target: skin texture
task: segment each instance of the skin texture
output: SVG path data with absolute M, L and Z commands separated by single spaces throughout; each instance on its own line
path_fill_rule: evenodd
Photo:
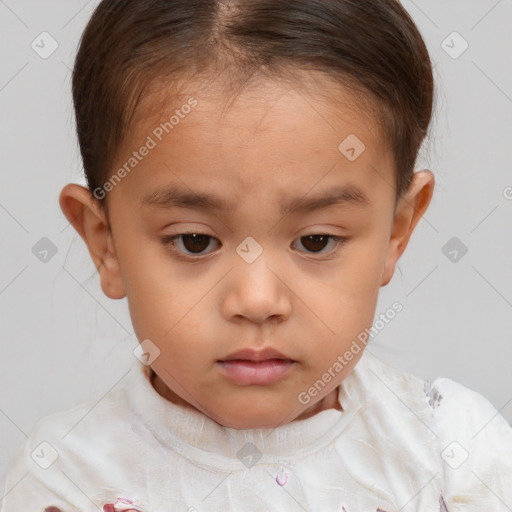
M 373 324 L 379 289 L 392 279 L 396 263 L 408 244 L 412 232 L 429 205 L 434 189 L 434 176 L 428 169 L 416 173 L 407 194 L 395 205 L 393 157 L 372 120 L 357 109 L 357 98 L 346 91 L 337 91 L 336 101 L 278 81 L 264 81 L 242 93 L 228 107 L 221 87 L 205 89 L 190 83 L 182 98 L 170 97 L 167 110 L 171 113 L 192 95 L 199 103 L 108 195 L 109 220 L 88 189 L 76 184 L 65 185 L 60 196 L 60 208 L 84 240 L 99 273 L 103 292 L 112 299 L 127 298 L 134 329 L 139 341 L 149 338 L 161 351 L 151 366 L 156 373 L 153 385 L 159 394 L 180 406 L 196 408 L 220 424 L 234 428 L 270 428 L 306 418 L 330 408 L 338 408 L 337 387 L 360 359 L 362 350 L 306 405 L 297 400 L 300 393 L 308 390 L 365 329 Z M 217 361 L 238 349 L 273 347 L 297 362 L 285 378 L 270 385 L 238 385 L 224 377 Z M 142 196 L 170 185 L 219 196 L 235 204 L 232 211 L 203 211 L 183 208 L 161 209 L 140 205 Z M 279 206 L 284 199 L 324 195 L 336 186 L 350 183 L 365 191 L 371 206 L 341 204 L 306 213 L 280 213 Z M 116 170 L 144 143 L 160 121 L 143 117 L 132 127 L 116 162 Z M 201 256 L 192 255 L 193 246 L 178 238 L 174 247 L 161 241 L 161 236 L 178 234 L 186 229 L 214 237 L 200 247 Z M 350 134 L 355 134 L 367 147 L 355 161 L 348 160 L 337 147 Z M 250 235 L 264 250 L 256 260 L 248 264 L 235 250 Z M 345 243 L 337 246 L 334 240 L 309 245 L 305 237 L 313 233 L 348 237 Z

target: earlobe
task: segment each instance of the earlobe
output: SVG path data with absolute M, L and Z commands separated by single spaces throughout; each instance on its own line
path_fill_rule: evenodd
M 116 252 L 111 231 L 104 211 L 98 202 L 87 188 L 77 184 L 68 184 L 62 190 L 59 197 L 59 204 L 63 213 L 84 241 L 100 277 L 101 286 L 103 291 L 109 298 L 116 299 L 124 298 L 125 294 L 119 263 Z
M 381 286 L 387 285 L 393 276 L 396 264 L 408 245 L 411 236 L 417 224 L 426 211 L 432 198 L 435 182 L 434 176 L 432 172 L 428 170 L 423 170 L 414 173 L 411 183 L 407 192 L 400 200 L 397 206 L 382 276 Z

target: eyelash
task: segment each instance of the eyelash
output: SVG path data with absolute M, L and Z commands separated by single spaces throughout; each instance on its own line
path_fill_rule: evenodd
M 167 235 L 161 238 L 161 242 L 172 251 L 179 253 L 179 257 L 186 259 L 193 259 L 198 260 L 210 253 L 202 254 L 188 254 L 183 252 L 176 248 L 175 240 L 181 236 L 195 234 L 201 236 L 207 237 L 211 239 L 216 239 L 213 236 L 198 232 L 199 231 L 190 230 L 171 235 Z M 326 252 L 307 252 L 307 254 L 319 254 L 332 256 L 337 253 L 348 240 L 347 237 L 332 235 L 325 233 L 309 233 L 298 238 L 298 240 L 311 236 L 324 236 L 336 242 L 336 246 L 332 251 Z

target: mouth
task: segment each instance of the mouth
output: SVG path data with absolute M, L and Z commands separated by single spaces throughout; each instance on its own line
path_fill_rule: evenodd
M 291 359 L 274 349 L 267 348 L 259 351 L 248 349 L 235 352 L 217 362 L 222 373 L 226 378 L 240 385 L 257 385 L 262 386 L 272 384 L 286 377 L 297 363 L 295 360 Z

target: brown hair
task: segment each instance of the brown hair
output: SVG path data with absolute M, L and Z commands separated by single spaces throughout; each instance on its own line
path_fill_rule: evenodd
M 93 191 L 108 181 L 117 154 L 138 110 L 148 99 L 152 99 L 151 113 L 156 112 L 165 99 L 164 91 L 186 79 L 217 76 L 236 89 L 247 83 L 250 77 L 275 77 L 292 76 L 297 70 L 320 71 L 361 99 L 361 111 L 371 111 L 393 153 L 396 167 L 395 187 L 397 200 L 408 188 L 420 146 L 427 133 L 433 110 L 433 78 L 430 57 L 418 29 L 398 0 L 103 0 L 97 6 L 82 35 L 73 70 L 72 87 L 78 140 L 88 186 Z M 106 200 L 100 199 L 100 205 L 107 209 Z

